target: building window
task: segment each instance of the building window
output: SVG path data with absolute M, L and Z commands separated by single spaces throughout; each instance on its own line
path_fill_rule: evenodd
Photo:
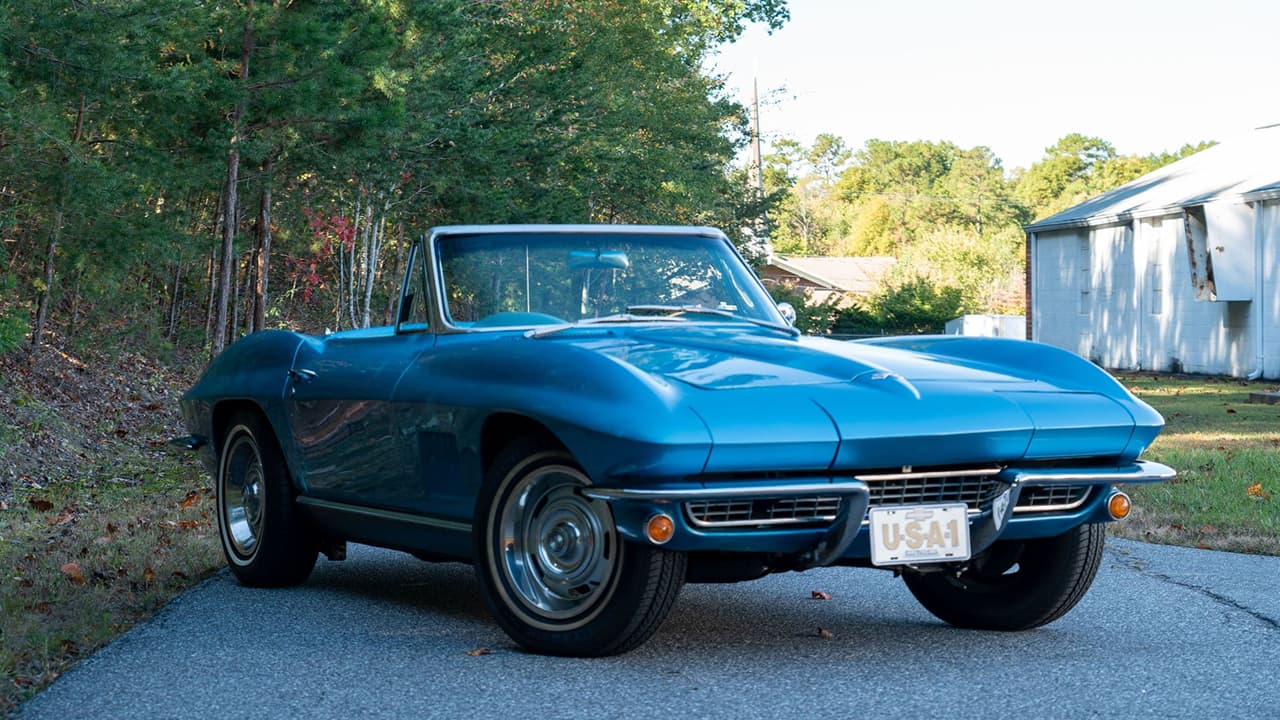
M 1079 296 L 1078 313 L 1082 315 L 1088 314 L 1090 309 L 1090 294 L 1092 282 L 1091 269 L 1091 249 L 1088 236 L 1087 235 L 1078 239 Z

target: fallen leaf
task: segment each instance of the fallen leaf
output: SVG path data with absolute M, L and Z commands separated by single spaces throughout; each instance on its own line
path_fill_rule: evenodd
M 48 524 L 52 526 L 62 525 L 72 521 L 75 517 L 75 513 L 69 508 L 64 508 L 62 512 L 55 516 L 48 519 Z
M 32 677 L 18 675 L 20 676 L 15 676 L 13 681 L 14 685 L 21 688 L 30 687 L 36 684 L 36 680 Z
M 1231 408 L 1227 408 L 1225 413 L 1232 414 L 1237 414 L 1236 410 Z
M 202 498 L 201 492 L 197 490 L 194 490 L 189 492 L 181 503 L 181 509 L 188 509 L 199 503 Z
M 9 506 L 7 502 L 2 500 L 0 500 L 0 511 L 8 510 Z
M 1269 501 L 1273 496 L 1263 488 L 1260 482 L 1256 482 L 1249 486 L 1248 485 L 1246 492 L 1249 497 L 1265 501 Z
M 47 615 L 52 613 L 52 606 L 50 602 L 46 601 L 39 601 L 33 605 L 33 610 L 41 614 Z
M 148 583 L 153 581 L 155 576 L 155 570 L 148 565 L 143 572 L 143 577 L 144 581 Z
M 832 595 L 828 592 L 817 590 L 811 591 L 811 599 L 817 599 L 826 601 L 832 599 Z
M 108 523 L 106 526 L 106 531 L 110 534 L 114 534 L 119 530 L 118 526 L 112 523 Z
M 491 651 L 487 648 L 476 648 L 471 650 L 465 651 L 465 654 L 469 656 L 476 657 L 491 654 Z
M 183 520 L 178 523 L 178 528 L 184 530 L 190 530 L 198 528 L 202 523 L 198 521 L 192 520 Z
M 63 639 L 60 644 L 61 653 L 65 656 L 78 656 L 80 652 L 78 645 L 73 641 L 69 639 Z
M 830 639 L 834 637 L 833 633 L 823 628 L 819 627 L 817 630 L 817 635 L 824 639 Z
M 28 505 L 32 508 L 40 512 L 46 512 L 54 509 L 53 503 L 47 500 L 39 498 L 32 498 L 28 500 Z
M 60 571 L 72 582 L 76 584 L 84 584 L 85 580 L 81 569 L 77 562 L 69 562 L 60 566 Z
M 1211 525 L 1205 525 L 1199 530 L 1204 534 L 1215 534 L 1218 532 L 1217 528 Z

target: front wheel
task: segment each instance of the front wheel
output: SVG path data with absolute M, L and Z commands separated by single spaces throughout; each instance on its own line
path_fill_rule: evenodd
M 519 439 L 501 453 L 486 476 L 480 495 L 474 527 L 477 573 L 488 610 L 512 639 L 530 651 L 551 655 L 600 656 L 622 653 L 639 646 L 655 632 L 672 607 L 685 577 L 686 559 L 683 554 L 623 541 L 614 525 L 611 511 L 606 502 L 587 498 L 579 492 L 591 482 L 568 454 Z
M 217 518 L 223 549 L 231 571 L 242 584 L 257 587 L 282 587 L 300 584 L 309 576 L 317 560 L 318 548 L 312 532 L 298 512 L 288 470 L 274 435 L 265 420 L 256 413 L 242 412 L 233 417 L 223 438 L 216 482 Z
M 957 575 L 950 572 L 906 572 L 903 577 L 909 590 L 926 609 L 941 620 L 959 627 L 989 630 L 1016 631 L 1039 627 L 1059 618 L 1075 606 L 1090 587 L 1101 563 L 1105 532 L 1102 524 L 1085 524 L 1058 536 L 1040 539 L 998 542 L 988 551 L 974 558 L 968 567 Z

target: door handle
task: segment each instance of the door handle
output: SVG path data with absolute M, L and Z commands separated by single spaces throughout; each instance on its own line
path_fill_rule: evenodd
M 307 369 L 290 369 L 288 372 L 291 379 L 298 383 L 307 382 L 313 380 L 317 377 L 317 373 L 315 371 Z

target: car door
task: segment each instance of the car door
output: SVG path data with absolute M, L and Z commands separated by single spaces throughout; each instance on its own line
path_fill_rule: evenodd
M 287 403 L 292 434 L 301 463 L 301 482 L 310 496 L 346 503 L 402 510 L 419 510 L 424 507 L 425 489 L 416 471 L 403 462 L 404 441 L 397 427 L 397 412 L 391 400 L 398 381 L 413 361 L 435 344 L 435 337 L 428 319 L 424 271 L 415 251 L 407 275 L 409 290 L 402 295 L 401 312 L 396 325 L 339 333 L 301 347 L 293 363 Z

